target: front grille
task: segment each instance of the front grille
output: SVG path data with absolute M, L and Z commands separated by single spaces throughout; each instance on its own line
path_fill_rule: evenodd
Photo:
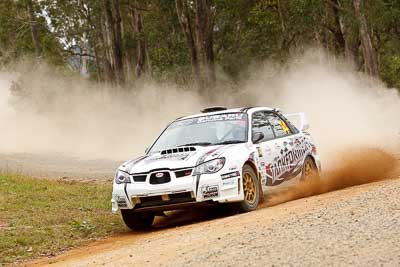
M 192 171 L 192 169 L 185 169 L 187 170 L 183 170 L 175 171 L 175 174 L 176 178 L 184 177 L 187 176 L 191 175 Z
M 150 184 L 162 184 L 170 182 L 171 180 L 169 172 L 154 172 L 156 173 L 152 173 L 150 177 Z
M 146 180 L 146 175 L 133 175 L 133 177 L 132 175 L 133 181 L 138 182 L 145 182 Z
M 183 192 L 181 193 L 169 194 L 169 200 L 162 200 L 161 196 L 140 197 L 140 207 L 156 206 L 163 205 L 181 203 L 190 202 L 195 200 L 192 196 L 190 192 Z

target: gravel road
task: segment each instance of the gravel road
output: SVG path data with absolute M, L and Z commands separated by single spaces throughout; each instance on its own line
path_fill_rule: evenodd
M 44 259 L 34 262 L 35 265 L 68 266 L 89 266 L 93 265 L 118 266 L 400 266 L 400 178 L 397 173 L 392 179 L 361 185 L 276 205 L 276 201 L 270 206 L 267 199 L 265 207 L 250 213 L 224 217 L 216 211 L 183 214 L 185 219 L 180 221 L 181 214 L 172 214 L 170 218 L 160 219 L 151 233 L 130 233 L 94 243 L 86 247 L 72 251 L 52 259 Z M 269 194 L 276 200 L 283 191 L 278 188 Z

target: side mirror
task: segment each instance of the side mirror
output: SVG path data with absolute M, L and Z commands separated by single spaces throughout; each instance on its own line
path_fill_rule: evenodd
M 264 138 L 264 134 L 261 132 L 253 132 L 252 137 L 252 142 L 255 144 L 262 140 Z

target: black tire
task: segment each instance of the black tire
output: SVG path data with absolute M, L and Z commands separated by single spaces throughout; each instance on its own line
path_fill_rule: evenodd
M 121 212 L 122 217 L 125 224 L 132 230 L 145 230 L 150 229 L 153 223 L 155 217 L 155 213 L 143 212 L 135 212 L 132 210 L 126 209 L 122 209 Z
M 304 160 L 302 172 L 302 176 L 301 180 L 303 181 L 311 179 L 319 179 L 319 176 L 318 169 L 314 161 L 311 157 L 312 156 L 307 156 L 305 160 Z
M 243 168 L 242 175 L 242 189 L 244 193 L 244 200 L 238 203 L 236 207 L 237 211 L 242 212 L 248 212 L 252 211 L 256 209 L 260 201 L 261 190 L 259 181 L 256 174 L 251 166 L 245 164 Z

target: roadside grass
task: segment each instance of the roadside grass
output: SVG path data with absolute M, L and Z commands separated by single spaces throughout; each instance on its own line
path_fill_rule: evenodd
M 39 179 L 19 175 L 7 174 L 0 174 L 0 265 L 7 263 L 12 263 L 39 256 L 50 256 L 69 248 L 80 245 L 90 240 L 101 238 L 114 233 L 127 231 L 119 216 L 111 213 L 111 186 L 106 184 L 73 182 Z

